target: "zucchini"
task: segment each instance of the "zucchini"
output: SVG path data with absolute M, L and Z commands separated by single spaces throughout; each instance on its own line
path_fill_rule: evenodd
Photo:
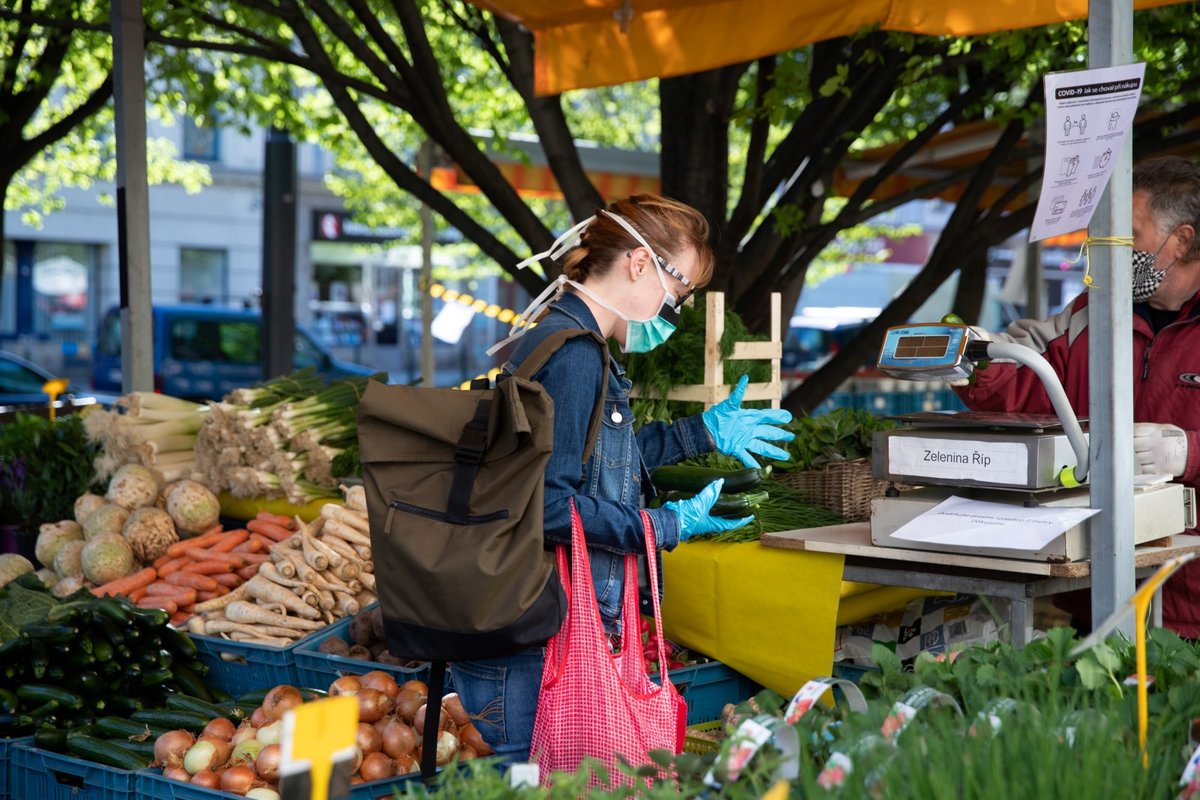
M 236 699 L 235 704 L 239 706 L 245 706 L 252 707 L 261 706 L 270 690 L 268 687 L 267 689 L 258 689 L 250 690 L 240 695 Z
M 33 684 L 22 684 L 17 689 L 17 696 L 22 700 L 31 704 L 40 704 L 52 701 L 57 703 L 62 708 L 74 710 L 81 710 L 84 705 L 84 700 L 79 695 L 56 686 Z
M 16 737 L 26 735 L 29 729 L 33 728 L 36 723 L 33 717 L 24 714 L 0 713 L 0 738 Z
M 662 491 L 675 490 L 693 492 L 699 492 L 715 480 L 723 478 L 725 482 L 722 488 L 722 492 L 731 494 L 747 491 L 755 488 L 762 482 L 762 471 L 755 468 L 744 468 L 733 471 L 692 465 L 677 464 L 657 467 L 651 473 L 651 481 L 656 489 Z
M 0 687 L 0 713 L 10 714 L 15 712 L 18 708 L 19 702 L 16 694 L 8 689 Z
M 174 656 L 184 659 L 195 659 L 198 653 L 196 645 L 188 635 L 168 625 L 163 628 L 160 634 L 163 646 Z
M 79 632 L 74 626 L 62 624 L 53 624 L 42 623 L 21 626 L 20 635 L 27 639 L 35 639 L 52 644 L 56 644 L 69 642 L 77 636 Z
M 197 672 L 178 659 L 171 667 L 174 684 L 180 688 L 185 695 L 204 701 L 210 701 L 212 697 L 209 690 Z
M 43 726 L 37 729 L 34 733 L 34 743 L 38 748 L 62 753 L 65 749 L 67 736 L 67 730 L 62 728 Z
M 142 722 L 155 727 L 163 727 L 169 729 L 184 729 L 192 731 L 202 730 L 211 721 L 211 717 L 192 712 L 166 709 L 145 709 L 131 713 L 128 718 L 136 722 Z
M 134 740 L 153 739 L 170 729 L 151 725 L 115 716 L 105 716 L 97 719 L 94 724 L 97 734 L 102 737 L 111 739 L 116 738 Z
M 87 735 L 67 735 L 66 748 L 69 753 L 84 759 L 116 768 L 133 771 L 143 769 L 148 766 L 150 759 L 114 742 Z
M 734 518 L 743 517 L 754 513 L 758 506 L 769 499 L 769 494 L 765 490 L 755 492 L 743 492 L 734 494 L 720 493 L 710 512 L 714 517 Z M 666 502 L 691 498 L 696 493 L 688 492 L 669 491 L 661 498 Z
M 214 718 L 231 716 L 230 710 L 201 699 L 178 693 L 167 694 L 165 701 L 165 705 L 167 709 L 187 712 L 207 716 L 210 720 Z

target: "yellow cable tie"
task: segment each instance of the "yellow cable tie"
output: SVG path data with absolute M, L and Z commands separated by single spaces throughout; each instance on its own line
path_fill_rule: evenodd
M 1090 288 L 1096 285 L 1090 273 L 1090 245 L 1107 246 L 1133 246 L 1133 237 L 1092 237 L 1088 236 L 1081 243 L 1079 252 L 1074 259 L 1064 260 L 1061 264 L 1061 269 L 1066 270 L 1083 258 L 1085 262 L 1085 272 L 1083 278 L 1084 286 Z

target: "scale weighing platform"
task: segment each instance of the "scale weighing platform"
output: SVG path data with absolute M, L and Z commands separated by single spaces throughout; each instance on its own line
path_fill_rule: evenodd
M 893 532 L 951 497 L 1029 507 L 1089 507 L 1087 436 L 1071 408 L 1054 371 L 1040 355 L 1019 344 L 979 340 L 966 325 L 941 324 L 895 326 L 887 332 L 878 362 L 880 370 L 901 379 L 952 380 L 971 376 L 976 361 L 987 358 L 1008 358 L 1031 368 L 1043 381 L 1057 415 L 986 412 L 922 413 L 897 416 L 903 427 L 875 433 L 873 445 L 873 476 L 893 483 L 886 496 L 872 500 L 871 537 L 873 545 L 1057 562 L 1078 560 L 1089 557 L 1089 521 L 1080 523 L 1036 550 L 997 547 L 985 540 L 967 545 L 892 538 Z M 1135 482 L 1133 543 L 1153 541 L 1179 533 L 1196 525 L 1193 489 L 1152 476 L 1140 476 Z M 917 487 L 900 491 L 896 486 Z

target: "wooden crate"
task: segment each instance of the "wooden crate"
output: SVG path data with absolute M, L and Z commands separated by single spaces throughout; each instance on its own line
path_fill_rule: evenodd
M 720 352 L 720 342 L 724 333 L 725 301 L 724 292 L 710 292 L 705 295 L 706 306 L 704 383 L 674 387 L 666 396 L 667 400 L 701 402 L 708 408 L 727 398 L 733 387 L 724 382 L 724 360 Z M 767 383 L 749 383 L 743 400 L 768 400 L 774 408 L 780 407 L 782 392 L 780 364 L 782 352 L 781 325 L 782 321 L 780 293 L 772 293 L 770 307 L 770 341 L 736 341 L 729 360 L 769 360 L 771 364 L 771 377 Z M 640 387 L 633 387 L 632 397 L 646 397 L 651 395 Z

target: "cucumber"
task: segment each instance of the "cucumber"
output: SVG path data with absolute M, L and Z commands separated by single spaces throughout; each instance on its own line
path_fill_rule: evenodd
M 765 490 L 755 492 L 743 492 L 734 494 L 726 493 L 720 493 L 710 512 L 714 516 L 732 518 L 742 517 L 754 513 L 755 509 L 769 498 L 769 494 Z M 669 491 L 662 498 L 663 502 L 668 502 L 692 498 L 695 492 Z
M 67 735 L 66 748 L 69 753 L 84 759 L 116 768 L 133 771 L 143 769 L 149 765 L 150 759 L 114 742 L 87 735 Z
M 651 473 L 651 479 L 655 488 L 661 491 L 677 490 L 681 491 L 698 492 L 715 480 L 722 478 L 726 481 L 722 488 L 722 492 L 732 494 L 746 491 L 756 488 L 762 480 L 762 471 L 755 468 L 745 468 L 731 471 L 699 466 L 677 464 L 657 467 Z
M 192 712 L 166 709 L 145 709 L 136 711 L 129 715 L 130 719 L 137 722 L 143 722 L 152 726 L 170 729 L 186 729 L 192 731 L 202 730 L 212 718 Z
M 98 735 L 108 739 L 126 739 L 135 740 L 142 738 L 153 740 L 169 729 L 114 716 L 105 716 L 97 719 L 94 724 Z

